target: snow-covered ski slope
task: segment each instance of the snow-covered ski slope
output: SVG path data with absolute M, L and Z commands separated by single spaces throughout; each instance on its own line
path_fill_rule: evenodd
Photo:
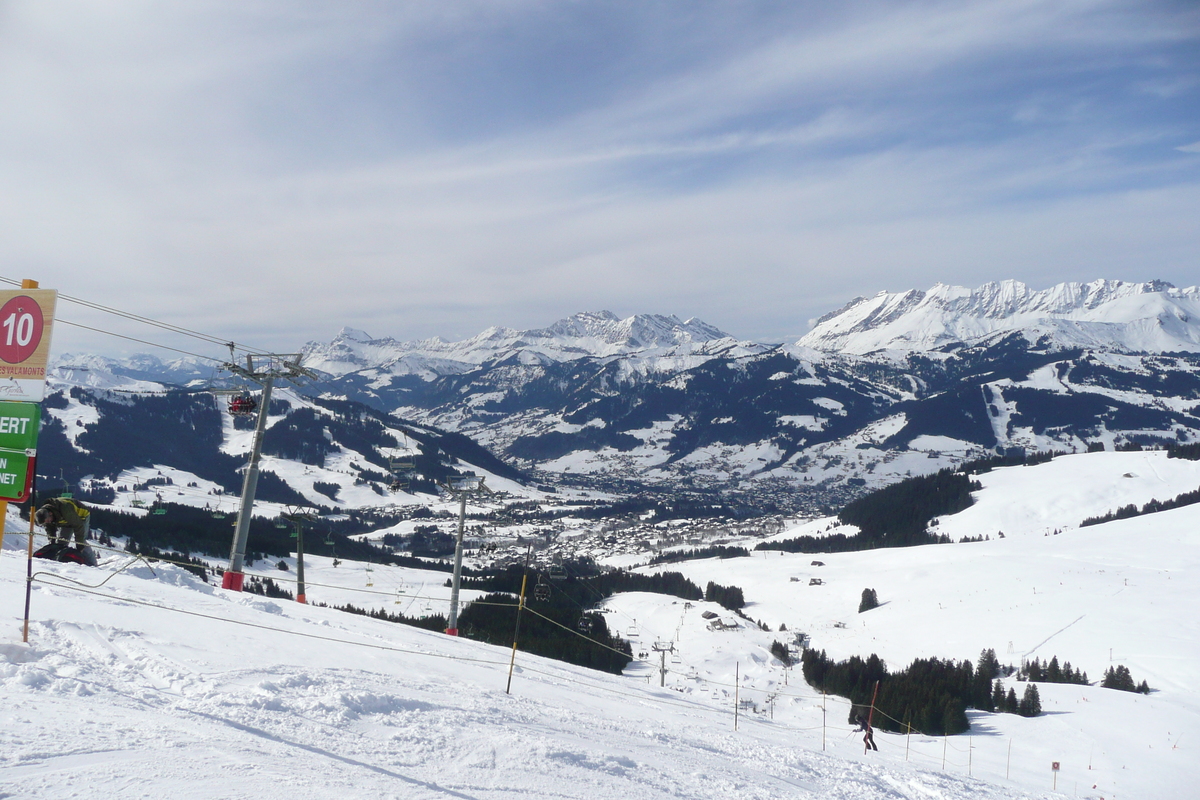
M 0 562 L 0 599 L 8 622 L 0 647 L 0 677 L 5 699 L 0 716 L 0 795 L 24 798 L 254 798 L 335 797 L 408 798 L 873 798 L 1001 798 L 1041 796 L 904 761 L 893 753 L 869 760 L 852 747 L 822 755 L 817 731 L 800 731 L 745 716 L 735 733 L 730 710 L 649 685 L 641 677 L 605 675 L 519 654 L 511 695 L 504 692 L 510 650 L 325 609 L 213 589 L 175 567 L 134 565 L 92 590 L 66 581 L 102 582 L 106 572 L 38 562 L 29 646 L 19 642 L 25 562 L 16 548 L 24 537 L 11 534 Z
M 16 797 L 199 797 L 593 798 L 1004 798 L 1057 796 L 1096 798 L 1191 798 L 1200 779 L 1199 604 L 1200 505 L 1078 530 L 1078 520 L 1113 506 L 1186 492 L 1192 465 L 1152 453 L 1089 454 L 985 474 L 975 507 L 938 523 L 946 531 L 990 507 L 1006 537 L 973 526 L 961 533 L 991 533 L 992 541 L 830 555 L 766 555 L 665 565 L 694 579 L 744 587 L 748 615 L 771 625 L 769 633 L 711 604 L 639 592 L 608 599 L 607 625 L 647 654 L 618 678 L 518 653 L 511 695 L 504 694 L 510 650 L 310 606 L 218 590 L 171 566 L 136 564 L 109 578 L 128 559 L 112 554 L 100 570 L 37 562 L 29 646 L 19 643 L 25 581 L 24 536 L 9 532 L 0 561 L 0 603 L 8 621 L 0 643 L 0 678 L 6 700 L 0 713 L 0 793 Z M 1098 680 L 1109 664 L 1122 663 L 1157 690 L 1148 696 L 1087 687 L 1039 684 L 1044 714 L 1036 719 L 971 712 L 972 734 L 947 738 L 876 733 L 880 752 L 865 756 L 840 698 L 822 698 L 768 654 L 769 645 L 802 630 L 835 659 L 876 652 L 897 670 L 919 655 L 975 659 L 984 647 L 994 647 L 1002 663 L 1055 655 Z M 365 605 L 415 616 L 424 605 L 445 612 L 445 573 L 406 570 L 308 558 L 309 600 Z M 860 616 L 856 606 L 864 587 L 875 588 L 883 605 Z M 1165 483 L 1122 492 L 1137 482 L 1124 474 L 1161 475 Z M 106 584 L 87 592 L 63 578 Z M 293 577 L 261 563 L 264 576 Z M 673 647 L 661 661 L 654 644 Z
M 835 660 L 878 653 L 892 670 L 902 670 L 918 656 L 975 660 L 984 648 L 993 648 L 1003 664 L 1057 656 L 1098 682 L 1111 665 L 1122 664 L 1156 690 L 1149 696 L 1081 686 L 1038 684 L 1045 715 L 1031 720 L 1000 714 L 972 713 L 974 775 L 1006 776 L 1037 787 L 1054 760 L 1060 762 L 1059 788 L 1088 797 L 1189 798 L 1200 780 L 1200 597 L 1200 504 L 1079 529 L 1080 520 L 1127 504 L 1166 499 L 1200 486 L 1199 463 L 1166 458 L 1163 452 L 1092 454 L 1062 457 L 1043 465 L 999 469 L 979 477 L 983 487 L 971 509 L 940 519 L 938 528 L 954 537 L 991 535 L 991 541 L 820 555 L 755 552 L 751 558 L 694 561 L 651 568 L 680 571 L 703 587 L 708 581 L 743 587 L 748 617 L 807 634 Z M 644 626 L 659 615 L 658 628 L 674 628 L 668 601 L 642 596 L 611 601 Z M 682 640 L 678 651 L 684 664 L 701 663 L 701 670 L 733 672 L 732 654 L 713 656 L 710 645 Z M 781 681 L 778 671 L 749 666 L 759 701 Z M 857 610 L 864 588 L 875 588 L 882 606 L 860 615 Z M 792 535 L 824 531 L 826 520 L 799 527 Z M 759 633 L 760 643 L 787 637 L 782 633 Z M 940 744 L 924 749 L 934 759 L 941 757 Z M 1025 685 L 1007 680 L 1020 696 Z M 684 694 L 694 690 L 680 680 Z

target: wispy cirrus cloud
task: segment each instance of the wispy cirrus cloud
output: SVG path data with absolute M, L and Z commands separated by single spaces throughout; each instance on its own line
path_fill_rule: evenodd
M 971 284 L 1015 276 L 1036 285 L 1097 276 L 1193 282 L 1199 172 L 1194 141 L 1200 134 L 1200 16 L 1191 4 L 1126 0 L 822 3 L 757 4 L 488 2 L 444 4 L 204 3 L 161 6 L 119 2 L 54 8 L 27 0 L 6 4 L 0 18 L 0 211 L 7 224 L 0 250 L 6 269 L 96 300 L 273 347 L 291 348 L 350 323 L 380 336 L 468 336 L 489 325 L 537 326 L 585 308 L 697 315 L 739 335 L 779 339 L 802 331 L 804 322 L 855 295 L 943 281 Z M 64 346 L 100 349 L 124 346 L 70 333 Z

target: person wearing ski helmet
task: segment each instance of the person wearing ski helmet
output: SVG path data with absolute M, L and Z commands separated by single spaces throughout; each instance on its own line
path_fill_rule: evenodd
M 84 506 L 69 498 L 52 498 L 35 511 L 35 521 L 44 528 L 49 538 L 62 544 L 69 546 L 72 533 L 77 547 L 82 552 L 87 546 L 87 541 L 90 529 L 90 511 Z

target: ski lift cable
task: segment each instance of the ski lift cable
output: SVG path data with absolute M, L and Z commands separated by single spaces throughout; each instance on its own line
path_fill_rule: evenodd
M 222 338 L 187 328 L 118 309 L 94 302 L 64 294 L 59 292 L 58 298 L 80 305 L 127 319 L 191 337 L 214 344 L 226 345 L 231 343 Z M 21 286 L 23 282 L 8 277 L 0 276 L 0 282 Z M 234 344 L 239 349 L 254 354 L 266 354 L 254 348 Z M 111 332 L 94 329 L 106 333 Z
M 56 318 L 55 322 L 70 325 L 142 344 L 218 363 L 224 363 L 222 359 L 212 357 L 191 352 L 149 341 L 78 323 L 73 322 L 60 318 Z

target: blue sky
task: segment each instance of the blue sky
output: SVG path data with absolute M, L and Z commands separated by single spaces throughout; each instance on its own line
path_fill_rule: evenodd
M 1200 7 L 1194 2 L 1111 0 L 904 2 L 418 2 L 36 2 L 0 1 L 0 276 L 34 279 L 68 294 L 261 347 L 288 351 L 351 326 L 394 338 L 467 337 L 491 325 L 535 328 L 584 309 L 697 316 L 739 337 L 781 341 L 801 335 L 811 319 L 861 294 L 1015 278 L 1039 288 L 1070 280 L 1160 278 L 1186 287 L 1200 280 Z M 163 343 L 185 342 L 66 303 L 59 317 Z M 132 344 L 60 325 L 54 350 L 127 351 Z

